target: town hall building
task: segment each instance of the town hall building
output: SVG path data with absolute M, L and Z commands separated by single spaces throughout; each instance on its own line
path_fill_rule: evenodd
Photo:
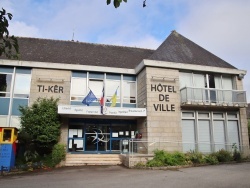
M 66 144 L 67 154 L 105 154 L 150 153 L 155 149 L 159 148 L 171 151 L 186 151 L 194 150 L 207 153 L 224 149 L 230 150 L 234 144 L 243 152 L 247 153 L 249 149 L 249 144 L 246 109 L 247 105 L 246 92 L 243 87 L 243 81 L 246 71 L 240 70 L 199 46 L 174 30 L 161 45 L 155 50 L 108 45 L 34 38 L 18 38 L 20 53 L 19 60 L 0 59 L 0 126 L 5 127 L 13 127 L 20 128 L 20 113 L 18 109 L 20 105 L 30 105 L 40 97 L 48 97 L 59 98 L 58 113 L 61 118 L 61 133 L 60 142 Z M 133 140 L 139 143 L 130 145 Z M 89 103 L 85 103 L 87 98 Z

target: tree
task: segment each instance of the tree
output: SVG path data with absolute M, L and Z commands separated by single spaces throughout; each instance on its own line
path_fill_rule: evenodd
M 8 20 L 11 20 L 13 16 L 11 13 L 7 13 L 5 9 L 2 8 L 2 10 L 0 10 L 0 56 L 5 55 L 7 58 L 12 59 L 10 58 L 18 59 L 19 49 L 17 38 L 12 35 L 11 37 L 9 34 L 8 28 L 9 24 Z
M 127 0 L 113 0 L 114 7 L 117 8 L 121 5 L 120 4 L 122 1 L 127 2 Z M 111 0 L 107 0 L 107 4 L 108 6 L 111 2 Z
M 113 0 L 114 7 L 117 8 L 119 7 L 121 2 L 124 1 L 122 2 L 127 2 L 127 0 Z M 146 7 L 146 0 L 144 0 L 143 3 L 143 8 Z M 111 2 L 111 0 L 107 0 L 107 4 L 108 6 Z
M 19 109 L 21 113 L 21 133 L 24 134 L 24 133 L 28 135 L 27 138 L 31 138 L 29 143 L 33 145 L 33 150 L 38 152 L 40 155 L 47 154 L 51 153 L 54 145 L 58 142 L 60 134 L 60 123 L 59 116 L 57 113 L 57 104 L 60 99 L 56 99 L 50 98 L 51 99 L 43 98 L 38 98 L 30 107 L 26 106 L 20 106 Z

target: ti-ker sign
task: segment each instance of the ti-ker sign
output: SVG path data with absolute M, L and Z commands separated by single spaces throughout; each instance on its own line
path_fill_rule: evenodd
M 48 85 L 50 86 L 42 85 L 37 85 L 38 89 L 38 92 L 54 93 L 63 93 L 63 88 L 62 86 L 54 85 Z

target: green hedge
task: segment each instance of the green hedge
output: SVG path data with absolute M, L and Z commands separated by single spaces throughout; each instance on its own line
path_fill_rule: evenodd
M 153 153 L 155 154 L 153 159 L 148 161 L 146 164 L 147 167 L 151 167 L 172 166 L 180 166 L 189 164 L 190 165 L 195 164 L 193 165 L 200 164 L 210 164 L 212 165 L 217 164 L 221 162 L 238 161 L 239 161 L 243 158 L 241 158 L 241 153 L 235 149 L 233 153 L 222 149 L 218 151 L 210 154 L 205 154 L 198 152 L 192 151 L 185 153 L 186 154 L 177 151 L 175 152 L 169 152 L 162 150 L 157 150 Z

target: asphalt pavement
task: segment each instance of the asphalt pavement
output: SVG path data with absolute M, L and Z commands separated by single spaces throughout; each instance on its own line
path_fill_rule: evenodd
M 208 166 L 185 168 L 174 170 L 156 170 L 134 169 L 129 169 L 122 166 L 93 166 L 71 167 L 66 167 L 50 170 L 52 171 L 34 172 L 15 175 L 11 175 L 0 177 L 0 187 L 3 188 L 131 188 L 197 188 L 250 188 L 250 162 L 246 163 L 224 164 L 225 165 Z

